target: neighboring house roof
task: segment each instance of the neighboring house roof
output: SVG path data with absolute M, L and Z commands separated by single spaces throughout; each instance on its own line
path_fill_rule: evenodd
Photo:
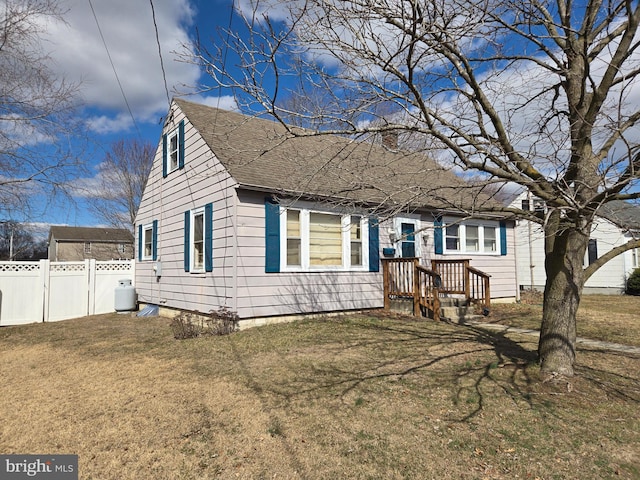
M 476 205 L 486 206 L 490 201 L 488 195 L 478 194 L 478 190 L 421 153 L 396 151 L 368 142 L 357 141 L 338 135 L 313 135 L 293 136 L 278 122 L 244 115 L 182 100 L 176 98 L 176 103 L 199 133 L 224 167 L 241 187 L 267 192 L 299 196 L 337 199 L 347 202 L 383 205 L 387 208 L 401 207 L 426 208 L 445 210 L 476 210 Z
M 640 231 L 640 206 L 619 200 L 614 200 L 604 205 L 600 208 L 601 216 L 610 221 L 619 227 L 625 230 Z
M 89 227 L 50 226 L 49 241 L 53 238 L 59 241 L 94 242 L 109 243 L 133 243 L 134 239 L 133 235 L 129 230 L 125 229 Z

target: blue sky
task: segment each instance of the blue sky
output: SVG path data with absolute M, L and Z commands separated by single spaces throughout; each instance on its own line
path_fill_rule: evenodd
M 231 19 L 235 28 L 242 23 L 236 14 L 231 16 L 233 6 L 249 14 L 252 0 L 123 0 L 58 0 L 66 11 L 64 23 L 49 24 L 44 46 L 51 54 L 53 70 L 69 80 L 80 83 L 79 115 L 86 126 L 87 143 L 75 145 L 77 154 L 90 169 L 77 183 L 90 191 L 99 173 L 98 166 L 112 143 L 120 139 L 136 138 L 157 144 L 161 133 L 162 119 L 168 110 L 169 96 L 193 93 L 195 86 L 211 81 L 194 65 L 180 61 L 175 53 L 191 48 L 197 32 L 204 45 L 215 46 L 221 28 L 228 28 Z M 40 213 L 35 213 L 23 221 L 84 226 L 92 226 L 100 223 L 86 207 L 82 197 L 78 196 L 74 202 L 53 204 Z M 503 105 L 520 104 L 517 98 L 534 77 L 540 84 L 540 72 L 534 68 L 529 70 L 505 71 L 489 80 L 511 88 L 512 92 L 500 92 L 499 98 Z M 227 108 L 235 107 L 232 97 L 216 97 L 217 91 L 206 95 L 189 95 L 192 100 Z M 266 12 L 275 20 L 286 20 L 283 3 L 278 0 L 262 0 L 260 13 Z M 520 113 L 511 124 L 512 129 L 519 128 L 522 133 L 529 132 L 531 123 L 536 121 L 536 109 L 528 106 L 526 113 L 532 115 L 531 119 Z M 638 105 L 640 90 L 635 88 L 627 94 L 627 104 Z M 161 64 L 156 33 L 159 39 L 164 69 Z M 231 68 L 234 61 L 231 55 L 226 68 Z
M 157 144 L 161 131 L 161 122 L 168 109 L 168 97 L 193 92 L 193 87 L 208 80 L 196 66 L 178 61 L 176 53 L 189 47 L 198 30 L 201 39 L 209 44 L 218 34 L 218 29 L 229 25 L 232 4 L 230 0 L 60 0 L 61 5 L 65 8 L 64 23 L 54 23 L 47 26 L 44 47 L 51 55 L 53 69 L 57 74 L 80 84 L 78 114 L 86 127 L 86 140 L 75 145 L 76 153 L 90 169 L 77 183 L 90 189 L 98 173 L 97 167 L 113 142 L 122 139 L 135 138 Z M 26 221 L 37 223 L 94 226 L 100 223 L 86 207 L 82 196 L 76 196 L 74 202 L 58 202 L 40 210 L 34 210 Z M 192 94 L 192 100 L 213 104 L 217 99 Z M 224 108 L 233 108 L 232 98 L 220 98 L 219 105 Z M 160 42 L 164 74 L 158 50 L 156 31 Z

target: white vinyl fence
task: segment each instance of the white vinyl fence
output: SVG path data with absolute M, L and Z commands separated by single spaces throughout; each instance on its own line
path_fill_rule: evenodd
M 38 262 L 0 262 L 0 326 L 62 320 L 96 314 L 114 312 L 115 290 L 121 280 L 134 280 L 135 260 L 119 261 L 104 261 L 88 260 L 77 262 L 51 262 L 46 259 Z

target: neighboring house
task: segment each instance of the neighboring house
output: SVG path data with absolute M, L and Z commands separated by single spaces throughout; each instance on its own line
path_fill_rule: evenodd
M 51 226 L 49 234 L 48 245 L 49 253 L 48 258 L 52 261 L 79 261 L 87 259 L 104 260 L 122 260 L 134 258 L 134 237 L 129 230 L 123 229 L 90 227 Z
M 614 201 L 604 206 L 601 214 L 594 222 L 584 263 L 587 266 L 605 253 L 637 236 L 640 231 L 640 208 L 623 202 Z M 521 290 L 534 288 L 543 292 L 546 279 L 544 245 L 544 234 L 541 225 L 525 220 L 519 220 L 516 224 L 516 248 L 518 275 L 518 280 Z M 632 249 L 614 258 L 598 269 L 585 284 L 584 293 L 620 294 L 624 292 L 627 276 L 640 265 L 639 249 Z M 545 203 L 524 192 L 517 197 L 512 206 L 538 212 L 543 216 L 546 209 Z
M 427 266 L 431 259 L 470 259 L 473 266 L 491 275 L 492 298 L 516 299 L 514 224 L 490 216 L 469 218 L 460 212 L 473 210 L 475 200 L 487 202 L 456 176 L 418 154 L 412 154 L 333 135 L 288 138 L 283 126 L 275 122 L 208 107 L 178 99 L 172 102 L 136 219 L 136 288 L 140 302 L 193 311 L 208 312 L 225 305 L 244 319 L 383 307 L 381 255 L 417 257 Z

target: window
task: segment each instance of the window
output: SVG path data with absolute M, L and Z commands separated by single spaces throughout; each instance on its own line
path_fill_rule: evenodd
M 368 222 L 361 216 L 353 215 L 341 215 L 332 213 L 313 211 L 309 209 L 298 209 L 290 208 L 281 210 L 283 219 L 280 232 L 282 240 L 281 245 L 281 257 L 283 261 L 282 269 L 287 270 L 357 269 L 363 269 L 368 268 L 368 261 L 364 246 L 368 240 L 365 226 Z
M 445 225 L 444 230 L 444 251 L 441 253 L 461 253 L 494 254 L 500 253 L 498 247 L 498 233 L 501 229 L 497 223 L 490 222 L 481 224 L 475 223 L 460 223 Z
M 287 265 L 292 266 L 300 266 L 302 257 L 301 248 L 301 238 L 300 211 L 296 210 L 289 210 L 286 212 L 287 220 L 287 231 L 286 235 L 287 241 Z
M 459 225 L 447 225 L 445 230 L 446 234 L 445 240 L 446 250 L 451 251 L 456 251 L 460 250 Z
M 213 205 L 210 203 L 202 207 L 185 212 L 184 235 L 184 267 L 185 271 L 193 273 L 201 273 L 213 271 L 213 253 L 212 249 L 213 245 L 212 241 L 213 233 L 212 229 L 213 211 Z
M 401 222 L 401 238 L 400 242 L 401 252 L 401 257 L 406 258 L 416 257 L 415 228 L 415 223 Z
M 126 252 L 126 244 L 122 243 L 119 243 L 117 249 L 118 253 L 123 254 Z
M 155 219 L 152 223 L 138 226 L 138 261 L 149 260 L 157 260 L 157 245 L 158 223 Z
M 192 212 L 191 233 L 192 242 L 190 246 L 191 250 L 191 256 L 192 262 L 190 271 L 194 272 L 199 271 L 204 271 L 204 210 L 200 208 L 200 210 Z
M 598 257 L 597 246 L 597 240 L 593 239 L 589 239 L 588 244 L 587 255 L 588 265 L 590 265 L 596 261 Z
M 178 125 L 178 127 L 168 133 L 163 135 L 163 177 L 166 177 L 168 174 L 184 167 L 184 121 L 181 121 Z
M 168 166 L 168 171 L 170 172 L 176 170 L 178 167 L 178 132 L 174 131 L 169 135 L 168 140 L 168 148 L 167 152 Z
M 362 228 L 362 217 L 352 215 L 350 218 L 350 225 L 349 229 L 351 242 L 350 247 L 351 256 L 350 265 L 352 266 L 362 266 L 363 264 Z
M 480 227 L 476 225 L 468 225 L 465 229 L 465 252 L 476 252 L 480 251 L 480 246 L 479 242 L 480 238 Z
M 90 254 L 91 252 L 91 242 L 85 242 L 84 245 L 84 253 L 86 254 Z

